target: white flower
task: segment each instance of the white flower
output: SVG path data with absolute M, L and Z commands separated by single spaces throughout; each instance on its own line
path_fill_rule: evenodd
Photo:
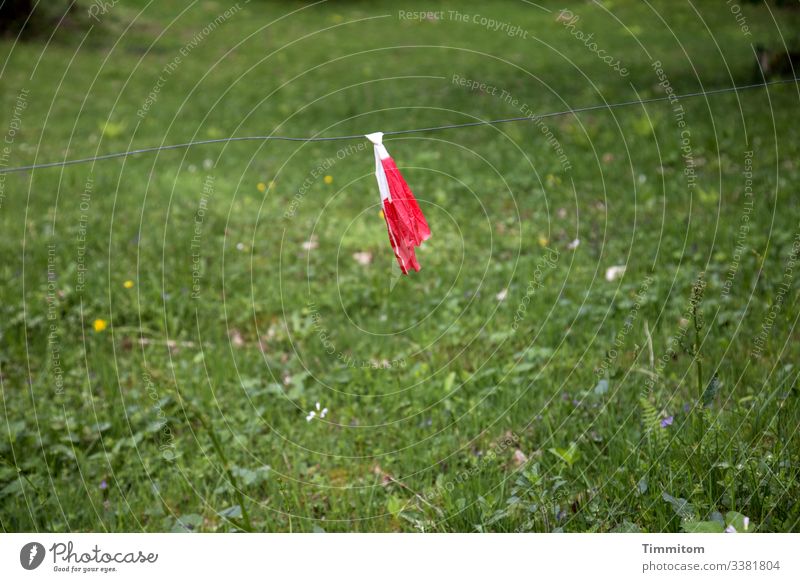
M 352 255 L 354 260 L 359 264 L 363 266 L 366 266 L 372 263 L 373 259 L 372 253 L 364 251 L 365 252 L 357 252 Z
M 606 281 L 611 282 L 619 278 L 625 273 L 626 269 L 626 265 L 615 265 L 617 266 L 612 266 L 606 269 L 605 276 Z
M 309 239 L 309 240 L 302 243 L 302 248 L 305 250 L 309 251 L 318 248 L 319 244 L 316 239 L 316 237 L 313 237 Z
M 517 466 L 522 466 L 528 462 L 528 458 L 520 449 L 516 449 L 513 455 L 512 459 L 513 463 Z
M 234 347 L 241 347 L 245 345 L 245 341 L 241 333 L 238 329 L 231 328 L 229 332 L 229 336 L 231 343 Z
M 497 301 L 504 301 L 507 296 L 508 290 L 507 288 L 502 290 L 495 295 Z
M 306 421 L 309 422 L 314 419 L 319 412 L 319 419 L 324 419 L 328 412 L 328 408 L 322 408 L 320 402 L 316 402 L 315 406 L 316 410 L 310 411 L 306 417 Z
M 567 245 L 568 250 L 574 250 L 578 247 L 580 243 L 580 239 L 576 238 Z

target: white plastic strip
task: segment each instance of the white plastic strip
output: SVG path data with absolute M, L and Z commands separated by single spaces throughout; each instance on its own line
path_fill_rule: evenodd
M 382 163 L 383 159 L 389 158 L 388 152 L 382 143 L 383 132 L 375 132 L 365 136 L 374 144 L 374 148 L 376 167 L 376 176 L 382 201 L 387 200 L 391 201 L 391 195 L 389 189 L 388 183 Z
M 375 147 L 375 176 L 378 180 L 378 188 L 381 192 L 381 201 L 386 200 L 391 201 L 392 196 L 389 190 L 389 182 L 386 181 L 386 173 L 383 168 L 381 161 L 389 157 L 389 153 L 383 145 L 383 133 L 379 131 L 375 133 L 368 133 L 366 137 Z

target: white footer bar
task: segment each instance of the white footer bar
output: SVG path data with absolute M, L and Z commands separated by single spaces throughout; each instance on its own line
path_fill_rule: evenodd
M 800 534 L 426 534 L 29 534 L 0 534 L 0 580 L 98 579 L 113 581 L 173 578 L 181 581 L 200 574 L 203 579 L 246 580 L 257 574 L 258 580 L 302 580 L 314 578 L 327 581 L 474 580 L 678 580 L 800 580 Z

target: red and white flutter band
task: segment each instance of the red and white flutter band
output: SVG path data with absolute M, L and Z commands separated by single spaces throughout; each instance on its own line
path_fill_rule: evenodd
M 419 272 L 420 268 L 414 249 L 431 236 L 431 231 L 414 196 L 395 163 L 382 143 L 383 133 L 377 132 L 365 135 L 374 145 L 376 168 L 376 176 L 381 197 L 381 203 L 390 241 L 401 270 L 405 275 L 411 269 Z

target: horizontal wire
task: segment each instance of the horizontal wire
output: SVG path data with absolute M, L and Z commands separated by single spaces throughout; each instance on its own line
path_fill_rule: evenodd
M 600 104 L 554 112 L 491 120 L 487 120 L 383 132 L 384 136 L 401 135 L 480 126 L 489 126 L 515 122 L 521 122 L 601 110 L 609 110 L 636 105 L 640 105 L 671 100 L 676 100 L 741 91 L 790 83 L 798 83 L 800 79 L 794 78 L 762 83 L 681 94 L 682 95 L 665 96 L 607 104 Z M 256 136 L 229 137 L 194 141 L 163 146 L 155 146 L 76 159 L 6 168 L 0 168 L 0 174 L 5 174 L 56 167 L 62 167 L 156 152 L 188 148 L 194 146 L 237 142 L 258 141 L 319 142 L 366 139 L 364 134 L 320 137 Z
M 599 104 L 555 112 L 494 120 L 470 122 L 457 124 L 384 132 L 384 135 L 397 135 L 421 132 L 487 125 L 494 125 L 511 122 L 530 121 L 552 117 L 581 113 L 599 110 L 613 109 L 635 105 L 639 105 L 670 100 L 677 100 L 746 90 L 796 82 L 800 82 L 800 79 L 793 78 L 756 84 L 689 93 L 673 96 L 665 96 L 607 104 Z

